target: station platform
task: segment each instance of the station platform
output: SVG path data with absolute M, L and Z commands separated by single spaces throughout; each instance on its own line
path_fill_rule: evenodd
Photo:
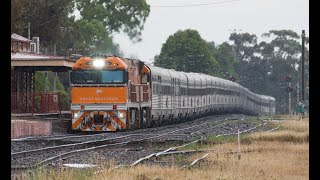
M 71 120 L 71 112 L 69 111 L 61 111 L 61 115 L 59 111 L 59 113 L 33 113 L 35 114 L 29 113 L 11 114 L 11 139 L 21 138 L 25 137 L 34 136 L 52 135 L 56 133 L 63 133 L 67 132 L 68 124 Z

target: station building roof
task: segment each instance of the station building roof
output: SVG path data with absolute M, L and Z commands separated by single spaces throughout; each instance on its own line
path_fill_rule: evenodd
M 11 36 L 11 40 L 15 41 L 26 42 L 32 42 L 32 41 L 22 36 L 15 33 L 14 32 Z

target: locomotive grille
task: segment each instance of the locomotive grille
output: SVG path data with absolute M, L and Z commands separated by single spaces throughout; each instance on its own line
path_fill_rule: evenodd
M 94 116 L 94 122 L 97 123 L 103 123 L 103 115 L 97 114 L 95 115 Z

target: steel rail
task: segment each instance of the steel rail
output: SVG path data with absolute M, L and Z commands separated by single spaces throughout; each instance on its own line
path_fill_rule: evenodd
M 210 122 L 206 122 L 204 123 L 195 125 L 190 127 L 179 129 L 169 132 L 154 136 L 140 139 L 138 140 L 129 141 L 118 143 L 102 145 L 88 148 L 75 150 L 60 154 L 59 155 L 48 158 L 34 165 L 26 166 L 15 166 L 10 169 L 26 169 L 40 167 L 38 166 L 44 165 L 57 160 L 60 158 L 64 158 L 72 156 L 79 153 L 88 151 L 93 150 L 101 149 L 102 148 L 120 145 L 125 145 L 129 143 L 136 142 L 138 142 L 161 137 L 177 132 L 185 130 L 204 125 L 208 124 Z M 11 154 L 14 156 L 21 155 L 21 154 L 25 155 L 30 152 L 30 153 L 34 153 L 40 150 L 40 151 L 49 150 L 47 149 L 61 148 L 61 146 L 54 146 L 55 147 L 51 147 L 28 151 L 19 152 Z M 90 143 L 107 141 L 105 140 L 98 140 L 94 141 L 89 141 L 89 144 Z M 88 143 L 88 142 L 85 142 L 81 143 L 75 143 L 83 145 L 84 143 Z M 132 134 L 130 135 L 126 135 L 128 138 L 128 136 L 132 136 Z M 110 138 L 107 140 L 113 139 L 115 138 Z M 64 147 L 66 147 L 66 145 L 61 145 Z M 142 134 L 137 134 L 140 135 L 144 135 Z M 121 137 L 117 137 L 118 139 Z M 70 145 L 68 146 L 72 146 L 74 145 Z

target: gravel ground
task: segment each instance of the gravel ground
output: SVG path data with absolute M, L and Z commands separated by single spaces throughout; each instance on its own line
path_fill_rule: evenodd
M 183 143 L 189 142 L 200 137 L 207 137 L 211 135 L 215 135 L 227 133 L 233 133 L 237 132 L 237 127 L 238 125 L 236 121 L 231 120 L 224 124 L 218 127 L 214 127 L 226 121 L 216 122 L 219 120 L 223 120 L 226 118 L 235 118 L 244 115 L 217 115 L 195 121 L 153 128 L 142 129 L 131 131 L 112 133 L 105 133 L 94 136 L 52 141 L 38 141 L 16 142 L 12 142 L 11 152 L 17 152 L 21 151 L 41 148 L 50 146 L 80 142 L 108 138 L 112 138 L 132 134 L 141 134 L 146 137 L 156 136 L 157 135 L 176 130 L 182 130 L 174 133 L 178 135 L 171 134 L 159 138 L 150 140 L 139 143 L 133 143 L 125 146 L 117 147 L 108 147 L 101 150 L 96 150 L 82 153 L 63 160 L 63 163 L 95 163 L 108 162 L 112 161 L 116 164 L 129 164 L 141 158 L 153 153 L 161 151 L 152 145 L 153 144 L 170 141 Z M 43 153 L 38 153 L 32 156 L 26 158 L 22 157 L 12 159 L 12 166 L 19 165 L 34 164 L 52 156 L 75 149 L 73 148 L 65 148 L 62 150 L 54 150 Z M 240 131 L 257 126 L 257 122 L 247 122 L 240 122 Z M 181 129 L 200 124 L 207 122 L 206 125 L 199 126 L 184 130 Z M 140 139 L 137 137 L 132 137 L 121 140 L 126 141 Z M 197 131 L 201 131 L 192 135 L 190 134 Z M 255 131 L 259 131 L 258 127 Z M 266 127 L 261 127 L 262 130 Z

